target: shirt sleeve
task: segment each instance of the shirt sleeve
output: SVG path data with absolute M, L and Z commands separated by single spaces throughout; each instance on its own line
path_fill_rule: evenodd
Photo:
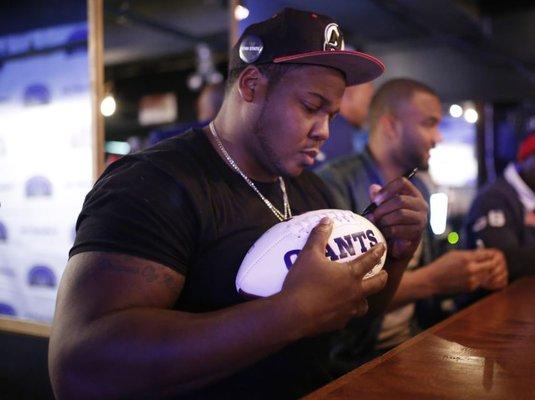
M 186 276 L 195 248 L 197 229 L 196 216 L 187 192 L 180 183 L 147 161 L 134 160 L 128 161 L 119 160 L 118 165 L 107 170 L 86 197 L 83 207 L 76 224 L 76 239 L 69 256 L 88 251 L 105 251 L 123 253 L 155 261 L 167 266 Z

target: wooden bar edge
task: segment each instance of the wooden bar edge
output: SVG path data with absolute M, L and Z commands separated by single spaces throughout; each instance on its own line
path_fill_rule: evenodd
M 515 290 L 513 289 L 524 280 L 530 278 L 522 278 L 512 283 L 504 289 L 493 293 L 478 301 L 448 318 L 440 322 L 394 348 L 383 355 L 376 358 L 340 377 L 328 384 L 303 397 L 303 400 L 310 398 L 321 398 L 343 386 L 357 376 L 361 375 L 374 368 L 378 365 L 391 358 L 407 348 L 421 341 L 443 327 L 448 325 L 461 318 L 472 313 L 495 297 L 500 295 L 503 291 Z
M 50 338 L 51 327 L 50 325 L 31 321 L 14 318 L 6 317 L 2 316 L 0 319 L 0 332 L 5 332 L 9 333 L 40 337 L 43 338 Z

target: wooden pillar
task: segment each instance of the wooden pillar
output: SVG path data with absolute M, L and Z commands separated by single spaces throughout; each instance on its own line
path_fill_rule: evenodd
M 231 0 L 229 3 L 229 53 L 233 46 L 239 38 L 238 33 L 238 22 L 234 16 L 234 11 L 236 7 L 240 4 L 240 0 Z
M 96 180 L 103 171 L 105 166 L 104 157 L 104 141 L 105 137 L 104 126 L 104 118 L 100 112 L 100 104 L 104 96 L 104 29 L 103 0 L 88 0 L 88 10 L 89 36 L 88 40 L 89 46 L 89 56 L 90 78 L 92 102 L 92 139 L 93 161 L 93 179 Z

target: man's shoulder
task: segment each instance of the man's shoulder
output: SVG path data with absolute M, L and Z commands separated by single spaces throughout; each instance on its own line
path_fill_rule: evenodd
M 325 163 L 317 170 L 344 170 L 359 169 L 363 167 L 364 163 L 363 153 L 352 153 L 352 154 L 341 156 Z
M 513 201 L 517 199 L 516 193 L 514 189 L 508 181 L 505 178 L 501 177 L 492 183 L 488 183 L 479 189 L 476 195 L 475 201 L 485 203 L 491 201 Z
M 306 211 L 319 208 L 337 208 L 337 202 L 333 199 L 332 194 L 325 182 L 315 173 L 306 169 L 300 175 L 286 179 L 289 189 L 290 196 L 300 198 L 306 206 L 311 208 L 301 211 Z
M 130 190 L 134 187 L 150 188 L 156 185 L 175 186 L 190 186 L 189 182 L 197 182 L 204 171 L 211 169 L 209 144 L 203 142 L 208 140 L 202 136 L 202 132 L 191 130 L 179 136 L 168 139 L 140 152 L 127 155 L 108 166 L 96 183 L 94 189 L 105 187 L 110 188 L 119 188 L 124 187 Z
M 164 170 L 177 167 L 191 169 L 196 169 L 200 167 L 209 156 L 210 146 L 208 141 L 204 136 L 201 130 L 197 129 L 191 129 L 179 135 L 162 141 L 155 145 L 141 151 L 125 157 L 125 161 L 132 163 L 143 162 L 154 164 Z
M 316 173 L 323 178 L 329 176 L 341 178 L 351 177 L 358 173 L 365 168 L 365 162 L 362 153 L 355 153 L 334 159 L 324 164 L 316 170 Z
M 184 164 L 188 165 L 192 163 L 196 164 L 202 161 L 210 149 L 208 140 L 200 129 L 194 128 L 187 131 L 177 136 L 164 140 L 149 148 L 137 153 L 138 158 L 145 160 L 154 162 L 163 161 L 171 162 L 177 164 Z M 203 155 L 203 159 L 198 157 Z
M 368 179 L 366 175 L 365 161 L 360 153 L 356 153 L 335 159 L 315 171 L 326 185 L 337 205 L 337 208 L 352 209 L 356 211 L 360 209 L 359 199 L 363 196 L 360 189 L 357 188 L 365 187 L 364 191 L 367 193 L 367 185 Z
M 486 213 L 490 210 L 496 210 L 509 213 L 512 215 L 518 215 L 521 220 L 522 212 L 522 205 L 513 187 L 503 177 L 499 177 L 495 182 L 489 183 L 479 189 L 473 201 L 468 214 L 468 220 L 471 221 Z
M 314 171 L 305 170 L 297 176 L 290 178 L 289 181 L 290 185 L 305 191 L 313 190 L 322 192 L 326 190 L 326 187 L 324 182 Z
M 292 180 L 293 180 L 297 183 L 310 183 L 314 184 L 319 182 L 320 183 L 321 183 L 321 179 L 317 175 L 316 171 L 307 170 L 303 170 L 303 172 L 297 176 L 293 177 Z

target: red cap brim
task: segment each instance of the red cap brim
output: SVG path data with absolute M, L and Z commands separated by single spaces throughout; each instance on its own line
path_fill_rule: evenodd
M 356 51 L 346 50 L 337 50 L 333 51 L 318 51 L 278 57 L 273 60 L 274 63 L 295 63 L 317 65 L 331 67 L 339 70 L 345 74 L 347 86 L 359 84 L 371 81 L 380 76 L 385 70 L 385 65 L 378 59 L 370 55 Z

